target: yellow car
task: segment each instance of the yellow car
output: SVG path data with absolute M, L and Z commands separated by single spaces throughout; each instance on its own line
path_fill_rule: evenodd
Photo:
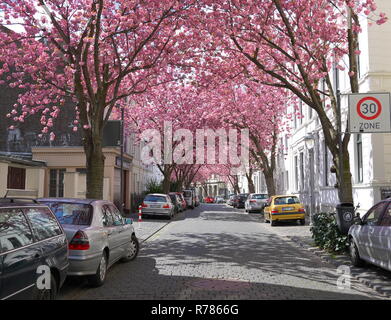
M 277 195 L 269 198 L 266 205 L 264 209 L 264 214 L 265 222 L 270 222 L 272 227 L 276 225 L 277 221 L 298 220 L 301 225 L 305 225 L 305 211 L 303 206 L 297 196 L 293 195 Z

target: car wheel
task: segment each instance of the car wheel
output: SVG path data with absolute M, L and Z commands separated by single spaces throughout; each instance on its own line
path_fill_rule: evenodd
M 301 225 L 305 225 L 305 219 L 301 219 L 299 220 L 300 224 Z
M 360 258 L 358 249 L 353 239 L 353 238 L 350 239 L 349 248 L 350 258 L 353 265 L 357 267 L 361 267 L 364 265 L 364 261 Z
M 36 289 L 38 290 L 37 297 L 38 300 L 55 300 L 56 298 L 58 289 L 57 282 L 53 274 L 51 274 L 50 281 L 50 289 L 41 289 L 43 290 Z
M 270 221 L 270 225 L 272 226 L 276 226 L 277 222 L 277 221 L 271 219 Z
M 100 263 L 95 274 L 89 277 L 88 280 L 89 284 L 94 287 L 98 287 L 103 285 L 105 281 L 107 272 L 107 267 L 108 269 L 107 262 L 107 256 L 105 252 L 103 252 Z
M 133 260 L 137 257 L 139 250 L 139 242 L 136 236 L 134 235 L 132 235 L 131 240 L 127 248 L 126 256 L 125 257 L 121 259 L 121 261 L 126 262 L 132 261 Z

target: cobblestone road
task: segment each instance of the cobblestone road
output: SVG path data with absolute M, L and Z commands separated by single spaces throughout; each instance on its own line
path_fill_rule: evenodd
M 220 299 L 365 299 L 382 298 L 379 294 L 365 286 L 352 280 L 351 288 L 338 289 L 337 280 L 340 275 L 334 266 L 326 264 L 319 258 L 281 237 L 271 229 L 270 225 L 262 223 L 260 215 L 250 215 L 223 205 L 203 204 L 199 207 L 182 214 L 154 235 L 144 242 L 138 258 L 131 263 L 118 263 L 110 269 L 105 286 L 98 288 L 90 288 L 78 280 L 68 281 L 66 292 L 62 294 L 62 299 L 201 299 L 209 300 Z

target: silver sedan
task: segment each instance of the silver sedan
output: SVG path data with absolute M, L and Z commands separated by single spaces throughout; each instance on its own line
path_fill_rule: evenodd
M 43 198 L 37 200 L 49 206 L 64 228 L 69 244 L 69 260 L 70 266 L 68 271 L 68 275 L 79 276 L 87 276 L 91 285 L 96 286 L 101 286 L 105 281 L 108 268 L 118 261 L 130 261 L 136 258 L 139 250 L 139 243 L 134 230 L 131 219 L 125 219 L 113 203 L 102 200 L 78 199 L 56 198 Z
M 362 219 L 356 217 L 356 224 L 352 225 L 349 230 L 350 250 L 351 262 L 356 266 L 362 266 L 365 261 L 391 271 L 391 200 L 389 199 L 378 203 L 374 206 L 364 215 Z
M 165 194 L 161 194 L 155 193 L 157 194 L 150 194 L 146 195 L 142 204 L 142 215 L 145 216 L 149 215 L 158 216 L 164 216 L 170 219 L 174 216 L 175 210 L 175 206 L 172 202 L 170 197 Z
M 268 194 L 264 194 L 250 193 L 245 203 L 245 211 L 247 212 L 258 211 L 262 212 L 266 204 L 268 198 Z

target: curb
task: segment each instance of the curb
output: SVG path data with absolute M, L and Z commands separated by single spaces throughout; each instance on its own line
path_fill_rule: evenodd
M 390 274 L 389 276 L 378 274 L 381 272 L 386 272 L 383 270 L 373 270 L 369 269 L 359 268 L 352 266 L 349 257 L 346 256 L 346 254 L 341 255 L 335 258 L 331 258 L 330 254 L 323 250 L 317 247 L 312 246 L 305 242 L 299 237 L 291 236 L 283 236 L 297 245 L 319 257 L 324 261 L 338 267 L 342 265 L 348 265 L 351 270 L 351 276 L 355 279 L 360 283 L 363 284 L 372 289 L 381 295 L 387 298 L 391 298 L 391 279 Z

